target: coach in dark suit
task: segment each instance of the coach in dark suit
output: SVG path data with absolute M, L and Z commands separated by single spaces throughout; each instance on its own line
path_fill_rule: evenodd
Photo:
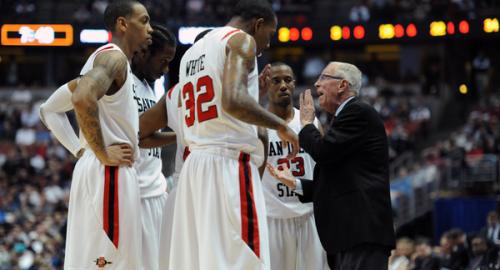
M 295 188 L 302 202 L 313 202 L 317 229 L 322 244 L 328 255 L 328 263 L 332 269 L 351 270 L 387 270 L 388 258 L 395 242 L 389 187 L 388 156 L 388 142 L 383 124 L 378 114 L 373 108 L 356 97 L 361 87 L 361 72 L 354 65 L 338 62 L 331 62 L 323 71 L 315 84 L 319 97 L 319 103 L 322 109 L 334 116 L 329 128 L 323 137 L 313 123 L 315 114 L 313 100 L 309 89 L 301 96 L 300 103 L 301 122 L 303 127 L 299 135 L 300 146 L 316 161 L 313 181 L 295 180 L 287 169 L 280 171 L 269 166 L 275 176 L 288 186 Z

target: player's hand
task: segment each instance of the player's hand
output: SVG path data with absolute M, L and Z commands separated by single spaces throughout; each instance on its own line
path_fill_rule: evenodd
M 296 180 L 289 168 L 283 164 L 281 164 L 276 167 L 269 163 L 267 163 L 266 166 L 268 170 L 271 175 L 272 176 L 287 186 L 292 189 L 296 189 Z
M 130 145 L 126 144 L 114 144 L 116 145 L 111 145 L 106 148 L 106 157 L 102 161 L 103 165 L 110 166 L 127 166 L 131 167 L 133 163 L 133 151 Z
M 304 127 L 305 125 L 313 123 L 315 118 L 315 111 L 314 102 L 311 94 L 311 90 L 307 89 L 305 92 L 300 94 L 300 100 L 299 98 L 300 108 L 300 116 L 301 126 Z
M 288 154 L 287 158 L 289 159 L 295 157 L 299 150 L 299 143 L 297 134 L 286 125 L 279 127 L 276 133 L 283 142 L 285 146 L 288 143 L 290 143 L 292 147 L 292 152 Z
M 266 95 L 269 88 L 271 76 L 271 68 L 270 64 L 267 64 L 264 68 L 259 75 L 259 98 L 263 98 Z

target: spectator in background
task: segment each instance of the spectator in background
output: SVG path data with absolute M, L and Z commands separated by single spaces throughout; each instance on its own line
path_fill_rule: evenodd
M 414 242 L 410 239 L 405 237 L 397 240 L 396 245 L 396 249 L 392 253 L 389 259 L 389 270 L 410 270 L 410 258 L 414 251 Z
M 440 270 L 440 261 L 438 257 L 432 252 L 432 248 L 430 244 L 430 240 L 426 238 L 421 238 L 416 240 L 415 252 L 412 257 L 413 265 L 412 270 Z
M 369 21 L 370 17 L 370 12 L 367 5 L 367 1 L 363 0 L 359 5 L 356 5 L 352 6 L 349 15 L 349 19 L 353 22 L 364 22 Z
M 443 255 L 441 262 L 441 268 L 452 270 L 463 270 L 467 265 L 469 261 L 469 257 L 467 251 L 466 243 L 465 239 L 466 235 L 462 230 L 454 228 L 442 235 L 445 239 L 446 252 Z
M 498 261 L 498 250 L 496 247 L 488 248 L 487 239 L 481 236 L 477 236 L 472 239 L 472 256 L 469 263 L 465 269 L 466 270 L 488 270 L 499 269 L 500 265 Z
M 500 225 L 498 219 L 498 215 L 496 211 L 490 211 L 487 216 L 486 222 L 486 226 L 480 231 L 480 235 L 486 239 L 490 242 L 496 245 L 500 245 Z

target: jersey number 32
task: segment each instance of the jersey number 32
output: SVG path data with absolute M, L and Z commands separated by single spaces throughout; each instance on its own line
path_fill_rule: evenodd
M 182 91 L 182 96 L 185 101 L 185 106 L 189 113 L 185 115 L 185 120 L 187 127 L 191 127 L 195 122 L 197 118 L 199 123 L 212 119 L 217 118 L 218 114 L 216 105 L 211 105 L 206 108 L 206 110 L 203 110 L 202 105 L 205 103 L 210 102 L 214 99 L 214 95 L 213 80 L 208 76 L 204 76 L 199 78 L 196 84 L 196 93 L 200 92 L 204 87 L 205 92 L 200 93 L 195 99 L 195 88 L 193 83 L 189 82 L 183 86 Z

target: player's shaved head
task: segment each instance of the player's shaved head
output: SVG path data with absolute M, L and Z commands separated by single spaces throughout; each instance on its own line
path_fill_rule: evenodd
M 243 20 L 247 21 L 252 19 L 256 19 L 263 18 L 266 23 L 274 22 L 276 16 L 269 2 L 265 0 L 240 0 L 236 5 L 233 11 L 233 16 L 237 16 L 242 18 Z
M 114 32 L 116 23 L 116 22 L 119 17 L 123 17 L 127 18 L 133 13 L 133 9 L 134 5 L 138 4 L 143 5 L 139 1 L 133 0 L 117 0 L 108 4 L 105 10 L 104 15 L 104 19 L 106 30 Z

